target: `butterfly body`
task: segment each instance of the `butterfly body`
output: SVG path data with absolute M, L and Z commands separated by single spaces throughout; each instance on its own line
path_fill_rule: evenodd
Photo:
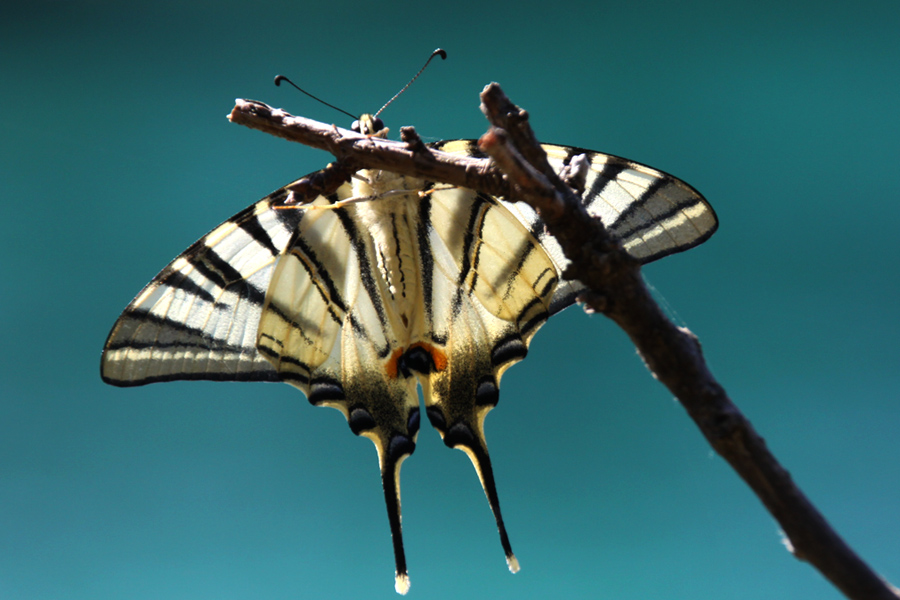
M 227 220 L 173 261 L 126 308 L 107 339 L 100 371 L 105 381 L 122 387 L 178 379 L 283 381 L 299 388 L 313 405 L 336 408 L 344 414 L 352 431 L 373 441 L 377 449 L 394 548 L 397 592 L 405 593 L 409 586 L 400 523 L 399 469 L 414 449 L 421 419 L 417 385 L 422 387 L 426 416 L 448 446 L 463 450 L 471 458 L 495 516 L 510 571 L 519 570 L 502 518 L 484 433 L 484 417 L 498 403 L 500 379 L 507 368 L 525 357 L 530 340 L 548 317 L 573 303 L 581 285 L 560 279 L 567 261 L 532 209 L 503 199 L 387 171 L 362 170 L 333 194 L 296 205 L 288 185 Z M 592 165 L 584 193 L 585 207 L 622 240 L 628 252 L 645 262 L 694 246 L 709 237 L 718 225 L 712 209 L 692 187 L 662 172 L 609 155 L 550 145 L 544 147 L 557 169 L 578 153 L 587 153 Z M 435 143 L 435 149 L 466 155 L 478 154 L 472 141 Z
M 420 322 L 417 331 L 413 331 L 417 319 L 421 321 L 420 309 L 421 301 L 419 253 L 416 236 L 417 226 L 417 205 L 420 200 L 418 193 L 424 184 L 421 180 L 382 171 L 364 170 L 352 182 L 354 196 L 379 200 L 354 203 L 350 211 L 369 233 L 377 263 L 377 270 L 382 279 L 390 301 L 385 304 L 392 309 L 391 314 L 395 331 L 404 331 L 406 345 L 412 342 L 411 336 L 422 334 Z

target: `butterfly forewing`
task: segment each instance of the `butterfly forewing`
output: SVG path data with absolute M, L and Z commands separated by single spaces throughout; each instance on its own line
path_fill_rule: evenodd
M 552 145 L 543 145 L 551 163 L 557 170 L 578 154 L 586 154 L 591 166 L 587 176 L 583 198 L 587 211 L 600 219 L 607 228 L 622 240 L 626 250 L 633 256 L 647 263 L 672 253 L 684 250 L 703 242 L 714 232 L 717 225 L 715 214 L 704 198 L 688 184 L 661 171 L 618 157 L 592 151 Z M 541 240 L 547 245 L 556 244 L 545 237 Z
M 714 233 L 718 224 L 715 212 L 699 192 L 684 182 L 659 170 L 612 155 L 572 147 L 543 144 L 550 164 L 558 171 L 576 155 L 585 154 L 590 164 L 583 196 L 584 205 L 589 214 L 599 218 L 607 228 L 621 239 L 626 250 L 633 256 L 646 263 L 700 244 Z M 530 230 L 561 272 L 569 264 L 556 240 L 548 235 L 541 220 L 530 206 L 521 202 L 511 203 L 501 200 L 514 216 Z M 551 303 L 550 315 L 573 304 L 581 287 L 579 282 L 561 281 Z M 455 140 L 435 144 L 436 149 L 450 153 L 482 156 L 473 140 Z
M 282 201 L 287 193 L 282 189 L 256 203 L 214 229 L 173 261 L 154 278 L 123 312 L 107 339 L 101 365 L 101 375 L 107 383 L 124 386 L 183 379 L 236 380 L 279 380 L 271 364 L 256 351 L 256 333 L 263 302 L 276 260 L 290 239 L 303 215 L 299 212 L 271 210 L 272 205 Z

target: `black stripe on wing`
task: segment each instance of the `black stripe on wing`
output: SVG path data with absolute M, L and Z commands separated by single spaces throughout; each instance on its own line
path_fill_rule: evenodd
M 282 188 L 243 210 L 221 224 L 191 246 L 161 271 L 127 307 L 111 331 L 105 346 L 101 363 L 101 377 L 113 385 L 131 386 L 169 380 L 196 380 L 279 381 L 279 376 L 255 348 L 256 329 L 274 263 L 303 217 L 303 210 L 273 210 L 271 206 L 283 203 L 289 192 Z
M 134 311 L 120 317 L 117 327 L 128 340 L 119 342 L 109 340 L 104 352 L 124 350 L 133 353 L 153 352 L 162 354 L 155 359 L 158 364 L 167 361 L 178 362 L 183 360 L 175 357 L 199 350 L 207 355 L 218 356 L 221 363 L 232 362 L 240 364 L 242 357 L 255 355 L 254 346 L 234 345 L 207 335 L 203 330 L 163 317 Z M 181 380 L 281 381 L 278 374 L 272 369 L 257 368 L 243 371 L 209 371 L 197 372 L 174 369 L 162 374 L 158 373 L 124 379 L 100 374 L 106 383 L 122 387 L 138 386 L 156 382 Z M 149 328 L 166 335 L 142 339 L 138 332 Z
M 360 278 L 362 285 L 374 308 L 381 328 L 384 332 L 390 330 L 380 290 L 375 280 L 373 259 L 368 250 L 369 246 L 356 224 L 350 217 L 346 210 L 340 208 L 334 210 L 355 251 L 359 265 Z M 392 349 L 388 344 L 378 350 L 378 355 L 383 358 L 389 354 Z M 354 327 L 361 336 L 366 334 L 364 327 L 359 323 L 353 322 Z

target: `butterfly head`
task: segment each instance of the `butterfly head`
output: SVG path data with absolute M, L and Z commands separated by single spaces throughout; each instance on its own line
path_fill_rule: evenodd
M 385 127 L 383 122 L 379 117 L 369 114 L 362 114 L 357 121 L 352 122 L 351 129 L 354 131 L 361 134 L 376 137 L 385 138 L 390 130 Z

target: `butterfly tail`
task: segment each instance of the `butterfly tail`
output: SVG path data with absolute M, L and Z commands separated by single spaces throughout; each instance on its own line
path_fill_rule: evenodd
M 374 444 L 378 453 L 383 489 L 391 532 L 395 561 L 395 590 L 401 594 L 406 594 L 410 587 L 402 536 L 400 485 L 400 468 L 403 461 L 415 451 L 415 440 L 419 425 L 419 412 L 418 407 L 411 409 L 403 427 L 388 427 L 378 423 L 378 417 L 382 416 L 378 411 L 370 412 L 373 407 L 365 407 L 358 405 L 348 410 L 348 422 L 352 431 L 356 434 L 370 439 Z
M 519 564 L 512 550 L 502 515 L 491 463 L 483 431 L 483 421 L 487 413 L 496 403 L 499 391 L 492 375 L 486 375 L 480 383 L 457 372 L 461 377 L 449 377 L 449 373 L 433 373 L 426 387 L 427 414 L 431 423 L 440 433 L 447 447 L 461 449 L 469 456 L 476 470 L 496 521 L 502 545 L 510 571 L 514 573 L 519 570 Z M 466 391 L 459 389 L 459 384 L 468 381 L 474 384 Z
M 501 542 L 509 569 L 513 573 L 519 572 L 519 564 L 513 552 L 503 519 L 489 455 L 482 431 L 475 431 L 468 423 L 458 422 L 447 431 L 443 438 L 445 443 L 449 447 L 460 449 L 468 455 L 475 468 L 496 521 Z
M 403 543 L 402 534 L 399 479 L 400 466 L 404 458 L 410 454 L 405 452 L 396 459 L 388 448 L 387 452 L 378 452 L 384 457 L 381 461 L 381 471 L 383 488 L 391 531 L 395 563 L 395 590 L 400 594 L 404 595 L 408 592 L 410 585 Z

